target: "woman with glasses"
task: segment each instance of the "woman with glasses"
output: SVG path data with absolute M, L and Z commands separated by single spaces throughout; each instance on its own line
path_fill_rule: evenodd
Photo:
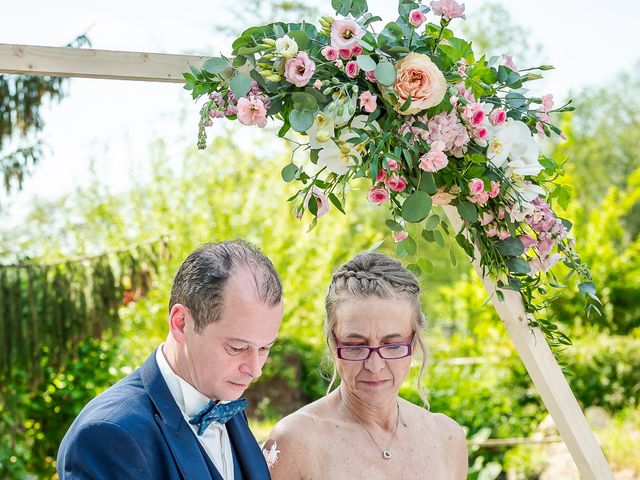
M 419 285 L 414 275 L 397 261 L 377 253 L 360 253 L 336 271 L 329 287 L 325 303 L 326 308 L 325 335 L 335 367 L 328 395 L 286 417 L 277 424 L 263 448 L 274 480 L 312 479 L 420 479 L 455 480 L 467 478 L 467 452 L 464 432 L 456 422 L 442 414 L 433 413 L 400 398 L 398 392 L 410 369 L 414 354 L 421 360 L 418 388 L 423 401 L 427 404 L 423 381 L 427 351 L 420 334 L 425 324 L 419 301 Z M 340 385 L 332 390 L 338 376 Z

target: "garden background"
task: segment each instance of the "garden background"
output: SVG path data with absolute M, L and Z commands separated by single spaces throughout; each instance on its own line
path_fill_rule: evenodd
M 120 299 L 118 320 L 64 348 L 70 352 L 61 370 L 46 348 L 41 361 L 44 382 L 27 382 L 28 367 L 20 364 L 2 378 L 0 405 L 0 478 L 52 478 L 58 443 L 73 418 L 89 399 L 137 367 L 166 336 L 167 303 L 171 280 L 181 260 L 199 243 L 239 236 L 256 243 L 270 256 L 282 276 L 285 289 L 285 316 L 281 333 L 260 380 L 249 389 L 251 422 L 258 436 L 264 439 L 275 420 L 324 394 L 326 384 L 319 369 L 325 348 L 321 334 L 324 295 L 332 270 L 355 253 L 384 240 L 378 250 L 394 255 L 394 242 L 384 227 L 385 211 L 366 202 L 364 185 L 352 192 L 346 218 L 334 209 L 308 233 L 309 218 L 296 220 L 286 199 L 296 191 L 283 184 L 280 173 L 292 152 L 272 131 L 229 124 L 216 125 L 208 150 L 196 151 L 197 107 L 179 86 L 76 79 L 61 85 L 66 97 L 60 101 L 45 94 L 41 125 L 22 136 L 17 130 L 1 147 L 0 166 L 6 179 L 16 148 L 39 144 L 21 189 L 14 177 L 0 197 L 0 263 L 30 262 L 39 264 L 95 255 L 160 240 L 167 243 L 148 286 Z M 567 65 L 562 77 L 550 75 L 540 93 L 556 93 L 558 101 L 573 97 L 577 110 L 561 119 L 567 139 L 544 147 L 557 158 L 567 158 L 565 188 L 572 193 L 572 204 L 561 214 L 573 221 L 578 252 L 590 266 L 604 305 L 602 317 L 585 318 L 582 299 L 572 284 L 553 303 L 549 315 L 556 315 L 575 344 L 561 354 L 573 391 L 586 412 L 609 461 L 619 478 L 640 478 L 640 460 L 634 453 L 640 438 L 640 101 L 633 93 L 639 90 L 637 45 L 626 44 L 624 27 L 611 36 L 605 13 L 593 35 L 627 60 L 617 68 L 595 64 Z M 545 438 L 554 436 L 544 408 L 518 356 L 469 263 L 454 241 L 446 239 L 443 247 L 420 246 L 419 254 L 428 261 L 422 278 L 423 304 L 430 324 L 425 337 L 433 354 L 427 382 L 432 410 L 449 414 L 468 430 L 472 478 L 571 478 L 549 476 L 561 461 L 556 444 L 477 446 L 486 439 Z M 95 48 L 216 54 L 230 51 L 230 38 L 245 26 L 276 20 L 314 19 L 331 12 L 329 4 L 250 0 L 238 11 L 230 8 L 216 14 L 214 5 L 169 19 L 137 7 L 123 20 L 116 5 L 109 12 L 84 12 L 81 6 L 45 38 L 21 28 L 3 35 L 2 42 L 62 45 L 86 31 Z M 555 48 L 590 48 L 586 45 L 570 47 L 558 32 L 558 44 L 536 36 L 505 3 L 467 2 L 467 21 L 460 25 L 477 50 L 490 54 L 511 53 L 520 68 L 553 62 Z M 404 397 L 419 403 L 413 376 L 400 391 Z M 147 14 L 154 33 L 142 42 Z M 171 43 L 161 31 L 186 32 Z M 185 29 L 187 15 L 198 15 L 194 28 Z M 10 15 L 27 16 L 15 7 L 2 7 Z M 390 7 L 370 1 L 374 14 Z M 104 32 L 119 29 L 119 37 L 106 37 Z M 579 19 L 565 18 L 567 31 Z M 593 2 L 581 2 L 585 14 Z

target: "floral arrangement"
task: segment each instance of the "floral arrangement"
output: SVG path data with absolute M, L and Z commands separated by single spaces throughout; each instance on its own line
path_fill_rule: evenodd
M 206 147 L 206 128 L 220 117 L 261 128 L 275 120 L 281 127 L 277 134 L 284 138 L 292 130 L 298 133 L 295 151 L 308 150 L 303 160 L 286 165 L 282 171 L 283 180 L 300 182 L 300 192 L 288 200 L 297 202 L 294 215 L 301 218 L 307 210 L 312 216 L 312 227 L 332 206 L 344 214 L 345 196 L 353 179 L 366 178 L 371 185 L 366 194 L 368 201 L 389 208 L 388 225 L 401 256 L 416 255 L 416 236 L 444 246 L 443 236 L 450 228 L 440 215 L 432 213 L 433 205 L 455 206 L 465 226 L 454 238 L 472 259 L 477 247 L 484 272 L 494 278 L 500 288 L 521 291 L 527 311 L 539 312 L 545 305 L 546 286 L 563 287 L 550 270 L 560 260 L 569 268 L 568 276 L 577 274 L 589 314 L 599 303 L 589 271 L 573 249 L 574 242 L 567 236 L 572 224 L 556 215 L 551 208 L 554 203 L 566 208 L 570 191 L 556 180 L 563 172 L 564 160 L 541 155 L 536 137 L 563 135 L 550 121 L 551 114 L 572 110 L 570 102 L 555 109 L 552 95 L 528 98 L 525 83 L 541 78 L 540 72 L 553 67 L 518 69 L 508 55 L 496 58 L 475 57 L 470 43 L 455 36 L 449 25 L 455 19 L 465 19 L 465 7 L 454 0 L 431 1 L 430 7 L 410 0 L 399 0 L 399 17 L 376 33 L 372 25 L 382 20 L 368 12 L 366 0 L 331 0 L 337 16 L 320 18 L 320 28 L 308 23 L 277 23 L 249 28 L 233 42 L 232 57 L 212 57 L 183 77 L 194 99 L 207 98 L 200 112 L 198 148 Z M 552 345 L 569 344 L 570 340 L 548 319 L 536 319 Z M 419 274 L 425 259 L 408 266 Z

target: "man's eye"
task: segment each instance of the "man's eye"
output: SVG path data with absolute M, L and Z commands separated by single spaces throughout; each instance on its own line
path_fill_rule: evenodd
M 228 344 L 227 349 L 229 352 L 229 353 L 236 354 L 241 352 L 245 350 L 245 348 L 237 348 L 230 345 L 229 346 Z

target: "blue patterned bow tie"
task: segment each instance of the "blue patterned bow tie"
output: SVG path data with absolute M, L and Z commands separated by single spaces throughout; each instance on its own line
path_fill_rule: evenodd
M 239 412 L 243 410 L 247 407 L 248 403 L 246 399 L 243 398 L 222 404 L 211 401 L 200 412 L 193 416 L 189 421 L 190 424 L 199 426 L 197 434 L 201 436 L 206 430 L 212 422 L 217 422 L 221 424 L 224 424 Z

